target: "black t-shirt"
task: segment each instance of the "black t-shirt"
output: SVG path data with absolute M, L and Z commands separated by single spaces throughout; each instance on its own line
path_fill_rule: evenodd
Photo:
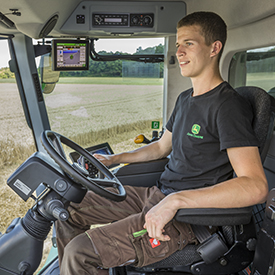
M 199 96 L 192 97 L 193 90 L 191 89 L 181 93 L 178 98 L 174 109 L 166 127 L 172 134 L 172 152 L 168 163 L 160 179 L 162 189 L 177 190 L 193 189 L 212 185 L 227 180 L 233 176 L 233 170 L 228 158 L 226 149 L 234 147 L 251 146 L 258 146 L 258 141 L 255 136 L 251 125 L 253 117 L 251 108 L 248 104 L 227 82 L 223 82 L 211 91 Z

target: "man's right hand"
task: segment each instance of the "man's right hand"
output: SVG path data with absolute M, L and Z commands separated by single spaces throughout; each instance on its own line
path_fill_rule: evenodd
M 115 154 L 109 155 L 98 154 L 96 153 L 92 155 L 105 165 L 105 166 L 109 166 L 113 164 L 133 163 L 140 162 L 148 161 L 152 160 L 159 159 L 166 157 L 171 153 L 172 147 L 172 133 L 168 130 L 166 130 L 160 139 L 156 141 L 146 145 L 138 148 L 132 151 Z
M 96 154 L 97 153 L 93 154 L 94 157 L 104 164 L 104 165 L 108 167 L 109 166 L 113 164 L 112 157 L 112 155 Z

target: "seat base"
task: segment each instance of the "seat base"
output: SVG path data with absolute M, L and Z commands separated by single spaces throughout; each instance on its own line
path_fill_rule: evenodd
M 198 245 L 189 245 L 180 251 L 176 252 L 167 258 L 154 264 L 142 267 L 138 267 L 130 266 L 113 268 L 111 272 L 114 275 L 154 275 L 159 275 L 163 273 L 166 275 L 170 273 L 174 275 L 178 273 L 182 275 L 187 274 L 213 275 L 216 274 L 223 275 L 234 274 L 244 269 L 252 262 L 254 254 L 253 247 L 248 245 L 250 243 L 256 238 L 256 233 L 253 219 L 249 224 L 242 226 L 230 226 L 222 227 L 222 232 L 227 245 L 230 248 L 224 255 L 214 262 L 210 264 L 205 263 L 197 251 Z

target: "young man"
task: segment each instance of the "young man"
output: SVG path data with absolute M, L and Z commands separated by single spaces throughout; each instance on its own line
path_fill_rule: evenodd
M 61 274 L 107 274 L 107 268 L 117 266 L 131 264 L 142 266 L 155 262 L 167 257 L 188 244 L 197 241 L 189 224 L 175 222 L 173 218 L 179 208 L 224 208 L 243 207 L 265 201 L 268 189 L 257 146 L 258 142 L 254 136 L 251 126 L 252 116 L 250 109 L 243 100 L 221 77 L 219 70 L 219 61 L 226 39 L 226 25 L 218 15 L 210 12 L 198 12 L 189 15 L 180 20 L 177 27 L 177 56 L 182 76 L 190 77 L 193 88 L 182 93 L 178 98 L 173 112 L 166 126 L 167 129 L 160 140 L 133 151 L 110 156 L 94 155 L 107 166 L 116 163 L 130 163 L 158 159 L 170 155 L 170 160 L 159 181 L 158 187 L 147 188 L 139 187 L 126 187 L 127 197 L 124 202 L 112 202 L 89 192 L 79 205 L 73 204 L 69 207 L 70 219 L 66 222 L 57 222 L 57 231 L 59 255 L 61 263 Z M 112 223 L 101 227 L 90 230 L 90 224 Z M 238 177 L 232 179 L 233 169 Z

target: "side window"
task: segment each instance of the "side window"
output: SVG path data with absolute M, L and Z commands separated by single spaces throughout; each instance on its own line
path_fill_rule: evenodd
M 0 231 L 3 232 L 14 218 L 19 216 L 23 216 L 32 203 L 34 202 L 30 200 L 26 203 L 13 192 L 6 184 L 8 178 L 15 170 L 22 163 L 32 154 L 36 151 L 32 132 L 27 125 L 15 79 L 14 74 L 10 72 L 8 64 L 10 57 L 7 40 L 0 40 L 1 57 L 0 60 L 0 152 L 0 210 L 1 214 L 0 225 Z
M 250 50 L 242 52 L 236 53 L 233 57 L 230 64 L 229 77 L 229 82 L 233 87 L 244 86 L 256 86 L 260 87 L 274 96 L 275 94 L 275 46 L 273 47 L 268 47 Z

